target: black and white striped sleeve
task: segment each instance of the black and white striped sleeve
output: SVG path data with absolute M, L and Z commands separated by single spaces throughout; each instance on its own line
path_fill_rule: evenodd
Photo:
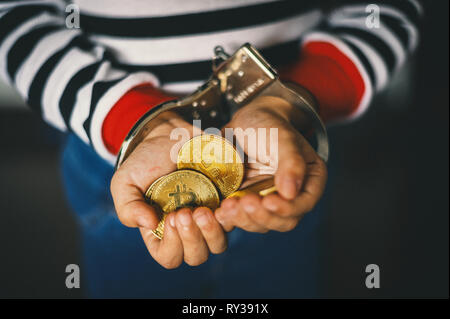
M 394 73 L 403 65 L 410 53 L 414 51 L 419 41 L 418 25 L 423 13 L 422 5 L 416 0 L 386 0 L 364 1 L 358 1 L 334 1 L 334 6 L 325 19 L 322 27 L 312 32 L 305 37 L 304 43 L 320 41 L 330 43 L 349 58 L 357 68 L 364 83 L 364 91 L 356 111 L 350 117 L 355 119 L 366 110 L 374 94 L 385 87 Z
M 92 42 L 78 29 L 70 29 L 65 26 L 65 2 L 57 0 L 46 1 L 16 1 L 0 2 L 0 76 L 18 91 L 32 109 L 40 113 L 45 121 L 63 131 L 71 130 L 84 141 L 91 144 L 100 156 L 113 164 L 115 157 L 105 147 L 102 137 L 102 123 L 112 106 L 128 91 L 136 85 L 147 83 L 158 86 L 158 81 L 153 74 L 146 72 L 129 73 L 114 67 L 108 51 L 103 47 Z

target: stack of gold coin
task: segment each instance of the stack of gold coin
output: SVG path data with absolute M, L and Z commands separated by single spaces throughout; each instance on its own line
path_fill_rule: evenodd
M 201 172 L 213 181 L 223 197 L 225 197 L 237 190 L 241 185 L 244 175 L 244 166 L 241 158 L 233 145 L 228 140 L 216 135 L 208 134 L 194 137 L 183 145 L 178 154 L 177 169 L 190 169 Z
M 161 208 L 161 220 L 156 230 L 153 231 L 153 234 L 160 239 L 163 237 L 164 229 L 164 223 L 166 215 L 171 212 L 183 207 L 187 207 L 192 208 L 201 206 L 205 206 L 214 210 L 219 206 L 220 200 L 219 194 L 214 185 L 206 176 L 198 172 L 190 170 L 179 170 L 158 179 L 150 186 L 145 195 L 150 204 Z
M 164 222 L 167 214 L 183 207 L 193 208 L 202 206 L 207 207 L 214 211 L 219 205 L 221 199 L 229 197 L 240 197 L 250 192 L 257 193 L 263 196 L 275 190 L 273 186 L 273 179 L 247 187 L 239 191 L 244 175 L 244 165 L 241 157 L 231 142 L 219 136 L 210 134 L 203 134 L 195 137 L 186 142 L 179 151 L 177 161 L 177 171 L 161 177 L 152 183 L 145 195 L 147 201 L 161 210 L 160 222 L 153 234 L 161 240 L 164 233 Z

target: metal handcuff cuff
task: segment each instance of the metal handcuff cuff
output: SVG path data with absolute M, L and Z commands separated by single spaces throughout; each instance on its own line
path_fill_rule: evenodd
M 307 117 L 312 126 L 316 140 L 316 152 L 326 163 L 328 159 L 329 149 L 326 129 L 313 105 L 313 100 L 307 97 L 307 93 L 298 94 L 295 88 L 286 86 L 279 80 L 278 75 L 253 46 L 247 43 L 242 46 L 231 56 L 227 55 L 221 47 L 216 47 L 213 62 L 213 73 L 210 79 L 193 93 L 181 99 L 165 102 L 151 109 L 135 124 L 125 139 L 118 154 L 116 165 L 116 171 L 150 131 L 149 123 L 159 115 L 167 111 L 175 112 L 181 116 L 188 122 L 195 120 L 201 120 L 205 127 L 214 127 L 219 128 L 226 124 L 230 110 L 238 108 L 248 103 L 257 96 L 271 96 L 280 97 L 301 110 Z

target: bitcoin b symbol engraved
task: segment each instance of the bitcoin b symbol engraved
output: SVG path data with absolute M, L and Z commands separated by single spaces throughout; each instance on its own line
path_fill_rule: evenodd
M 182 185 L 183 189 L 181 191 L 180 186 L 181 185 L 176 185 L 176 191 L 174 192 L 169 193 L 169 196 L 173 198 L 175 202 L 175 210 L 176 208 L 187 207 L 192 207 L 196 205 L 197 199 L 196 193 L 192 191 L 188 191 L 186 185 L 184 184 Z

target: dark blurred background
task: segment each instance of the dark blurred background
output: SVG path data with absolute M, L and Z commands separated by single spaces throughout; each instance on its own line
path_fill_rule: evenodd
M 332 127 L 329 132 L 332 146 L 327 201 L 329 216 L 323 228 L 323 237 L 326 244 L 324 288 L 327 297 L 340 298 L 448 298 L 449 208 L 448 192 L 449 168 L 449 101 L 448 0 L 427 1 L 425 9 L 427 16 L 422 29 L 421 45 L 417 54 L 396 79 L 390 89 L 376 99 L 368 113 L 360 120 L 349 125 Z M 65 288 L 65 265 L 73 263 L 80 264 L 79 236 L 76 223 L 65 202 L 59 170 L 59 148 L 64 136 L 45 125 L 36 115 L 17 105 L 19 100 L 0 86 L 0 209 L 2 216 L 0 227 L 0 298 L 47 297 L 67 298 L 82 297 L 82 290 Z M 381 288 L 369 290 L 365 285 L 365 266 L 372 263 L 379 265 L 381 270 Z

